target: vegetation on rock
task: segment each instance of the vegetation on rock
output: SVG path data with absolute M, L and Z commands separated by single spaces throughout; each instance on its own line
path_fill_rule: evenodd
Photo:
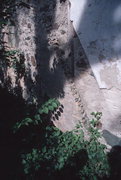
M 27 179 L 37 179 L 42 176 L 45 179 L 52 178 L 56 178 L 61 179 L 68 176 L 74 179 L 96 179 L 101 178 L 105 176 L 108 176 L 109 172 L 109 167 L 106 152 L 106 146 L 100 143 L 99 138 L 101 138 L 101 134 L 96 126 L 101 118 L 101 113 L 93 113 L 94 118 L 90 121 L 88 130 L 89 136 L 88 140 L 85 139 L 85 135 L 80 122 L 73 131 L 67 132 L 62 132 L 52 124 L 48 125 L 48 121 L 47 119 L 49 113 L 54 111 L 60 105 L 58 101 L 54 99 L 51 99 L 45 103 L 37 112 L 33 118 L 26 118 L 20 122 L 19 122 L 14 126 L 14 130 L 19 131 L 25 126 L 26 132 L 30 127 L 29 135 L 23 137 L 22 141 L 23 141 L 28 145 L 27 149 L 22 149 L 22 152 L 20 153 L 21 161 L 23 166 L 23 170 Z

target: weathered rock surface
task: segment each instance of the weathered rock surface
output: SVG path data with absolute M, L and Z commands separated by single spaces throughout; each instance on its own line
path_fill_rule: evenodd
M 118 26 L 120 31 L 118 16 L 120 20 L 120 11 L 116 7 L 118 8 L 119 3 L 111 1 L 110 7 L 111 11 L 115 10 L 114 15 L 114 19 L 117 23 L 114 28 L 111 21 L 106 20 L 107 24 L 104 27 L 103 21 L 106 16 L 109 20 L 111 14 L 106 11 L 97 11 L 99 7 L 104 7 L 105 1 L 97 1 L 93 2 L 93 0 L 88 1 L 70 0 L 70 4 L 68 0 L 61 1 L 59 0 L 48 1 L 40 0 L 37 1 L 33 0 L 25 0 L 25 6 L 21 5 L 13 14 L 12 21 L 13 23 L 3 29 L 3 38 L 4 44 L 9 46 L 10 49 L 17 49 L 23 54 L 25 69 L 24 75 L 20 74 L 19 80 L 18 80 L 14 71 L 11 67 L 1 75 L 9 76 L 14 89 L 17 85 L 22 90 L 23 96 L 28 101 L 36 103 L 37 100 L 40 104 L 43 97 L 48 96 L 53 98 L 58 98 L 62 105 L 63 106 L 61 114 L 57 111 L 52 117 L 53 121 L 57 127 L 64 131 L 73 129 L 80 119 L 84 124 L 90 117 L 91 119 L 90 113 L 96 111 L 100 111 L 104 114 L 101 121 L 102 125 L 102 129 L 106 129 L 106 132 L 110 131 L 106 137 L 110 142 L 111 136 L 110 132 L 115 136 L 120 136 L 121 127 L 120 120 L 120 113 L 121 105 L 120 101 L 121 95 L 120 86 L 120 47 L 117 52 L 112 50 L 112 41 L 118 43 L 115 48 L 120 44 L 120 39 L 116 42 L 117 36 L 110 40 L 110 33 L 113 33 Z M 113 145 L 121 142 L 114 138 Z M 75 31 L 73 28 L 72 23 L 74 25 Z M 109 29 L 113 29 L 110 32 Z M 115 76 L 117 73 L 119 76 Z M 104 32 L 105 27 L 107 28 Z M 113 3 L 115 4 L 113 8 Z
M 77 67 L 76 69 L 76 73 L 79 77 L 75 79 L 76 86 L 80 94 L 83 94 L 83 100 L 86 105 L 87 114 L 91 111 L 100 111 L 103 113 L 102 122 L 102 128 L 108 130 L 115 135 L 121 137 L 121 122 L 120 124 L 121 116 L 121 101 L 120 103 L 121 97 L 121 53 L 120 55 L 121 45 L 120 35 L 121 29 L 120 23 L 121 17 L 121 10 L 120 1 L 113 1 L 113 0 L 109 2 L 105 0 L 101 1 L 97 0 L 82 0 L 80 3 L 80 0 L 70 0 L 71 4 L 71 20 L 73 23 L 74 28 L 77 34 L 81 44 L 85 52 L 86 56 L 91 68 L 92 72 L 88 69 L 82 74 L 83 70 L 79 67 L 79 63 L 76 63 Z M 115 141 L 116 145 L 118 143 Z M 78 45 L 75 47 L 79 47 Z M 77 77 L 77 75 L 74 76 Z

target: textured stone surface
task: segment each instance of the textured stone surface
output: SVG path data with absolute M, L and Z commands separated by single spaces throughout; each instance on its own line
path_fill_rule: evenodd
M 31 102 L 33 101 L 36 102 L 36 96 L 38 99 L 39 103 L 41 103 L 42 97 L 58 98 L 61 103 L 63 107 L 61 113 L 57 111 L 52 117 L 53 121 L 60 129 L 64 131 L 73 129 L 78 121 L 87 118 L 81 98 L 77 91 L 73 81 L 74 69 L 73 35 L 74 35 L 72 24 L 70 21 L 69 12 L 70 14 L 69 4 L 68 0 L 60 2 L 60 0 L 55 0 L 51 1 L 47 0 L 39 0 L 37 1 L 32 0 L 28 1 L 24 1 L 28 6 L 21 6 L 13 13 L 13 17 L 14 25 L 9 26 L 7 27 L 9 32 L 4 38 L 11 49 L 17 49 L 22 52 L 25 59 L 25 76 L 21 76 L 19 80 L 16 80 L 15 73 L 13 77 L 13 69 L 8 70 L 8 75 L 12 78 L 11 81 L 13 88 L 19 85 L 22 90 L 22 94 L 25 99 Z
M 121 43 L 120 36 L 121 27 L 120 24 L 120 15 L 121 17 L 120 8 L 120 1 L 115 1 L 111 0 L 109 4 L 109 2 L 105 0 L 101 1 L 97 0 L 92 0 L 86 1 L 88 0 L 82 0 L 80 3 L 80 0 L 70 0 L 71 4 L 71 19 L 73 22 L 74 27 L 76 31 L 83 46 L 89 61 L 93 72 L 100 88 L 105 88 L 109 89 L 113 87 L 114 86 L 118 88 L 121 88 L 120 86 L 121 82 L 121 58 L 120 49 L 121 51 L 120 44 Z M 76 13 L 74 12 L 76 9 Z
M 71 19 L 73 23 L 76 32 L 84 50 L 86 55 L 81 61 L 81 57 L 78 63 L 78 56 L 75 52 L 75 63 L 76 61 L 75 68 L 75 77 L 79 77 L 75 79 L 75 83 L 79 93 L 81 94 L 86 108 L 87 113 L 94 111 L 100 111 L 103 113 L 102 122 L 102 128 L 108 130 L 112 133 L 117 136 L 121 136 L 121 125 L 120 121 L 121 117 L 121 82 L 121 56 L 120 52 L 121 44 L 120 36 L 121 28 L 120 24 L 121 16 L 121 6 L 120 1 L 114 1 L 112 0 L 109 2 L 105 0 L 99 1 L 101 0 L 88 0 L 90 1 L 85 0 L 79 1 L 81 0 L 70 0 L 71 4 Z M 80 65 L 84 59 L 87 59 L 91 67 L 87 66 L 86 71 Z M 77 52 L 79 44 L 75 37 L 75 48 Z
M 68 0 L 64 1 L 56 0 L 51 1 L 47 0 L 31 0 L 25 2 L 28 6 L 19 6 L 13 14 L 13 19 L 14 23 L 10 26 L 6 26 L 3 32 L 3 39 L 6 45 L 9 45 L 10 49 L 17 49 L 22 52 L 25 65 L 25 76 L 20 74 L 20 80 L 16 79 L 15 73 L 12 68 L 7 70 L 7 75 L 12 78 L 11 80 L 14 88 L 18 84 L 22 89 L 23 97 L 29 101 L 36 102 L 36 96 L 38 100 L 40 104 L 43 97 L 53 97 L 58 98 L 61 103 L 60 112 L 58 109 L 52 116 L 55 125 L 64 131 L 73 129 L 80 119 L 84 123 L 88 121 L 88 118 L 91 118 L 90 113 L 94 111 L 99 111 L 103 112 L 102 123 L 102 128 L 110 131 L 107 137 L 111 136 L 110 132 L 114 135 L 120 136 L 121 127 L 120 122 L 120 90 L 115 74 L 118 73 L 116 63 L 110 59 L 111 66 L 106 64 L 105 68 L 101 70 L 101 79 L 106 79 L 109 85 L 108 90 L 99 88 L 93 68 L 88 63 L 89 58 L 88 53 L 94 49 L 98 56 L 100 62 L 104 67 L 105 63 L 103 61 L 107 54 L 100 54 L 96 46 L 102 44 L 95 41 L 95 36 L 92 36 L 91 32 L 95 26 L 91 27 L 90 22 L 84 20 L 80 18 L 79 21 L 83 21 L 84 28 L 86 28 L 85 33 L 90 33 L 89 38 L 83 34 L 81 44 L 78 37 L 79 33 L 75 33 L 70 18 L 70 13 L 73 9 L 74 14 L 78 17 L 82 16 L 84 8 L 80 10 L 80 6 L 76 7 L 78 0 L 74 0 L 70 6 Z M 89 40 L 92 38 L 90 46 L 87 53 L 82 42 Z M 82 2 L 86 9 L 86 0 Z M 93 7 L 89 2 L 88 7 Z M 94 1 L 98 5 L 99 1 Z M 115 137 L 113 143 L 117 141 Z M 98 14 L 94 18 L 98 18 Z M 75 7 L 77 12 L 75 14 Z M 112 72 L 113 76 L 110 76 Z M 103 44 L 105 44 L 104 40 Z

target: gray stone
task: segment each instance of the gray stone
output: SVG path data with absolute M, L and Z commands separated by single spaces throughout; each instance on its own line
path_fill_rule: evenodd
M 121 42 L 120 31 L 121 33 L 120 19 L 121 15 L 120 6 L 120 1 L 117 1 L 111 0 L 110 3 L 106 0 L 98 1 L 100 0 L 92 0 L 86 1 L 88 0 L 82 0 L 80 3 L 80 0 L 70 0 L 71 4 L 71 19 L 73 22 L 74 27 L 85 51 L 92 69 L 97 81 L 100 88 L 110 88 L 113 86 L 117 87 L 121 89 L 121 54 L 121 48 L 120 46 Z M 115 83 L 116 80 L 116 85 Z
M 82 73 L 81 68 L 82 64 L 78 62 L 79 59 L 77 55 L 75 55 L 75 64 L 81 66 L 78 69 L 75 67 L 75 77 L 76 75 L 75 82 L 76 86 L 79 92 L 87 110 L 88 114 L 94 111 L 101 111 L 103 114 L 102 119 L 103 129 L 110 130 L 111 133 L 121 135 L 121 126 L 119 122 L 121 115 L 121 24 L 120 26 L 121 18 L 121 4 L 119 0 L 116 1 L 112 0 L 109 1 L 105 0 L 99 1 L 101 0 L 70 0 L 71 4 L 71 9 L 70 14 L 73 25 L 76 32 L 84 50 L 84 53 L 79 54 L 82 58 L 85 53 L 91 68 L 91 72 L 89 66 L 85 68 Z M 77 43 L 74 39 L 74 48 L 75 54 L 79 47 L 79 42 Z
M 111 146 L 121 145 L 121 138 L 118 137 L 113 134 L 107 130 L 103 130 L 103 136 L 105 139 L 108 145 L 109 144 Z

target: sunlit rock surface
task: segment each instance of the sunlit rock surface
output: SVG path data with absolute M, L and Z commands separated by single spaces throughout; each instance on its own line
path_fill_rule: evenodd
M 88 75 L 87 80 L 85 77 L 85 83 L 81 75 L 76 82 L 77 86 L 80 92 L 83 93 L 83 97 L 87 106 L 88 111 L 101 110 L 103 113 L 102 124 L 103 122 L 103 128 L 109 130 L 119 136 L 121 135 L 121 125 L 120 121 L 121 117 L 121 3 L 119 0 L 113 1 L 115 0 L 106 1 L 108 0 L 70 0 L 71 5 L 70 16 L 75 30 L 81 43 L 86 55 L 92 71 L 93 72 L 92 77 Z M 94 77 L 97 81 L 95 83 Z

